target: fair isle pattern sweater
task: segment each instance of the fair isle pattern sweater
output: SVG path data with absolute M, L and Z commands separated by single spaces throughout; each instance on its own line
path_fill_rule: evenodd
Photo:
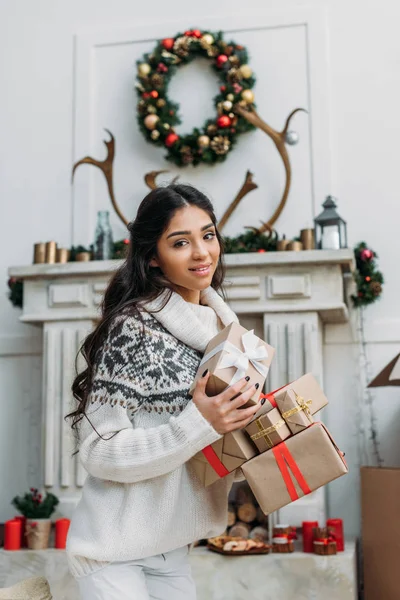
M 186 302 L 175 292 L 162 311 L 151 313 L 162 305 L 163 297 L 146 305 L 147 312 L 143 312 L 144 326 L 134 317 L 120 316 L 115 322 L 109 333 L 97 366 L 87 409 L 87 418 L 81 422 L 79 451 L 80 459 L 88 474 L 80 501 L 72 517 L 67 544 L 67 552 L 71 572 L 77 577 L 93 572 L 109 562 L 133 560 L 167 552 L 202 538 L 218 535 L 225 530 L 227 518 L 227 499 L 233 479 L 233 474 L 206 488 L 201 484 L 188 461 L 200 450 L 219 439 L 219 435 L 203 417 L 189 397 L 188 392 L 207 344 L 221 327 L 238 320 L 236 316 L 211 287 L 201 293 L 201 305 L 197 306 Z

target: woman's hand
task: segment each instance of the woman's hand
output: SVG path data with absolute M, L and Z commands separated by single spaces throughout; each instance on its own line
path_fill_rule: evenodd
M 248 384 L 250 378 L 246 377 L 226 389 L 221 393 L 215 396 L 209 397 L 205 391 L 210 374 L 208 371 L 200 379 L 197 383 L 193 396 L 193 402 L 206 420 L 210 423 L 217 432 L 222 435 L 246 427 L 259 409 L 261 405 L 260 401 L 255 405 L 247 409 L 242 408 L 254 394 L 258 388 L 258 384 L 252 386 L 246 391 L 241 394 L 241 390 Z

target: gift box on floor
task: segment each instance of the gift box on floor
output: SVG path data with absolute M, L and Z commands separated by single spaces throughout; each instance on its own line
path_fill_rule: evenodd
M 219 440 L 208 446 L 194 456 L 189 462 L 195 470 L 197 475 L 204 485 L 208 486 L 242 466 L 246 462 L 258 454 L 256 447 L 250 440 L 245 432 L 240 430 L 226 434 Z
M 249 386 L 259 383 L 259 388 L 248 402 L 246 407 L 257 403 L 274 355 L 275 350 L 255 335 L 253 330 L 249 331 L 237 323 L 233 322 L 212 339 L 208 345 L 204 356 L 200 364 L 195 380 L 188 393 L 193 394 L 197 382 L 207 368 L 212 373 L 208 381 L 206 391 L 208 395 L 213 396 L 222 392 L 227 386 L 232 385 L 240 379 L 246 376 L 250 376 Z
M 251 423 L 244 429 L 257 447 L 260 453 L 264 452 L 291 436 L 291 432 L 282 416 L 277 408 L 274 408 Z
M 299 430 L 304 429 L 303 425 L 307 427 L 311 422 L 308 415 L 312 416 L 328 404 L 328 400 L 320 386 L 315 378 L 311 373 L 307 373 L 298 379 L 268 394 L 271 402 L 276 404 L 282 414 L 283 413 L 295 408 L 291 415 L 286 417 L 287 422 L 293 433 L 298 433 Z
M 336 445 L 325 426 L 321 423 L 317 422 L 278 445 L 243 464 L 242 471 L 252 490 L 263 512 L 269 514 L 347 473 L 348 469 L 343 454 Z

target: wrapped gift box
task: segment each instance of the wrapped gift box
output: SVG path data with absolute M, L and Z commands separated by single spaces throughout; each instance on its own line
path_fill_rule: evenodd
M 247 461 L 257 455 L 257 449 L 245 432 L 241 430 L 228 433 L 219 440 L 208 446 L 194 456 L 189 462 L 195 470 L 197 475 L 204 485 L 208 486 L 242 466 Z
M 250 380 L 247 387 L 259 383 L 259 388 L 245 406 L 250 406 L 257 403 L 274 355 L 275 350 L 255 335 L 253 330 L 249 331 L 237 323 L 233 322 L 212 339 L 208 345 L 204 356 L 200 364 L 195 380 L 188 393 L 193 394 L 197 382 L 207 368 L 211 374 L 208 381 L 206 391 L 208 395 L 213 396 L 222 392 L 227 386 L 232 385 L 242 377 L 249 376 Z
M 311 373 L 307 373 L 298 379 L 266 395 L 272 398 L 282 413 L 282 407 L 284 402 L 293 402 L 292 409 L 296 404 L 296 398 L 300 398 L 305 402 L 311 415 L 316 413 L 328 404 L 328 400 L 320 386 L 315 378 Z M 286 399 L 286 393 L 291 389 L 294 395 L 290 396 L 292 400 Z M 295 420 L 293 423 L 296 424 Z
M 291 436 L 291 432 L 277 407 L 273 409 L 250 423 L 245 429 L 253 442 L 257 447 L 260 453 L 270 449 L 284 440 Z
M 242 470 L 263 512 L 269 514 L 347 473 L 348 469 L 342 453 L 336 445 L 325 426 L 321 423 L 317 422 L 264 453 L 243 464 Z
M 275 400 L 282 418 L 283 418 L 291 432 L 294 434 L 298 433 L 310 425 L 314 422 L 310 409 L 312 403 L 311 399 L 306 400 L 304 397 L 297 395 L 293 389 L 289 388 L 289 389 L 279 392 L 275 396 Z

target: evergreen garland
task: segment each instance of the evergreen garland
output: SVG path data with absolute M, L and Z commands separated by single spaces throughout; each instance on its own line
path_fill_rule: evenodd
M 244 46 L 239 45 L 232 41 L 226 43 L 221 32 L 202 31 L 194 29 L 178 34 L 173 38 L 161 39 L 150 54 L 145 54 L 143 58 L 137 65 L 137 81 L 136 86 L 139 99 L 137 107 L 139 127 L 146 140 L 155 145 L 167 148 L 166 159 L 179 166 L 217 163 L 225 160 L 227 155 L 237 142 L 238 135 L 255 128 L 245 119 L 233 113 L 236 102 L 243 106 L 253 106 L 254 95 L 251 90 L 255 83 L 255 78 L 248 64 L 248 53 Z M 180 124 L 179 105 L 168 97 L 168 89 L 170 81 L 179 66 L 189 63 L 199 57 L 203 57 L 211 61 L 212 67 L 217 74 L 221 83 L 220 90 L 214 99 L 217 116 L 207 120 L 202 126 L 183 136 L 176 135 L 173 127 Z
M 357 287 L 357 294 L 352 296 L 353 303 L 355 307 L 365 306 L 375 302 L 382 292 L 382 286 L 384 282 L 383 274 L 376 268 L 376 263 L 375 259 L 378 258 L 377 254 L 367 246 L 366 242 L 360 242 L 354 249 L 356 264 L 356 273 L 354 275 Z

